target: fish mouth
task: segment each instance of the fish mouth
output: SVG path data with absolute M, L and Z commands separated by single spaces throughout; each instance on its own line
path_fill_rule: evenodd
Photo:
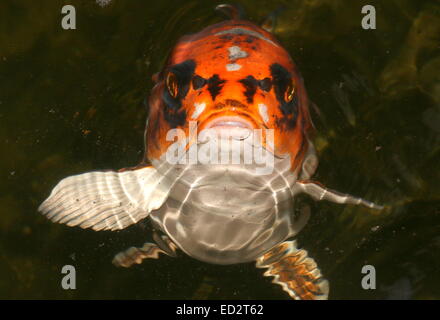
M 252 130 L 261 129 L 268 129 L 263 120 L 251 111 L 249 106 L 244 104 L 239 101 L 231 99 L 227 99 L 212 106 L 213 112 L 207 113 L 204 117 L 200 118 L 198 123 L 201 130 L 208 129 L 214 129 L 219 132 L 224 131 L 238 130 L 251 132 Z
M 248 138 L 256 127 L 256 124 L 252 120 L 245 117 L 232 115 L 234 116 L 224 116 L 216 117 L 213 119 L 207 119 L 202 125 L 202 129 L 201 134 L 202 138 L 206 133 L 213 134 L 221 139 L 226 139 L 231 138 L 235 140 L 243 140 Z

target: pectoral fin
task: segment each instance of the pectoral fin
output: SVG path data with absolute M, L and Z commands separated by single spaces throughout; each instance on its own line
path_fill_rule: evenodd
M 70 226 L 79 226 L 83 228 L 91 228 L 95 230 L 119 230 L 135 223 L 148 216 L 151 211 L 159 208 L 166 200 L 170 187 L 170 182 L 152 166 L 120 172 L 109 171 L 105 172 L 91 172 L 68 177 L 60 181 L 52 191 L 49 197 L 40 205 L 39 210 L 48 218 L 54 222 L 66 224 Z
M 373 209 L 380 210 L 384 207 L 363 199 L 346 194 L 340 193 L 334 190 L 328 189 L 321 185 L 315 182 L 311 181 L 297 181 L 295 185 L 296 188 L 312 197 L 313 199 L 318 200 L 325 200 L 337 203 L 344 204 L 349 204 L 362 205 Z
M 286 241 L 273 248 L 257 259 L 256 264 L 257 268 L 268 268 L 263 276 L 274 276 L 273 283 L 281 285 L 283 289 L 295 300 L 324 300 L 328 298 L 329 290 L 329 282 L 323 278 L 314 260 L 308 256 L 307 251 L 296 248 L 296 241 Z

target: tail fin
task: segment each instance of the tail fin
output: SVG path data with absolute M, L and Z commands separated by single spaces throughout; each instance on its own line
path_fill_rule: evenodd
M 324 279 L 314 260 L 308 256 L 307 251 L 296 247 L 296 241 L 286 241 L 276 246 L 256 260 L 256 268 L 268 268 L 263 276 L 273 276 L 274 278 L 272 282 L 281 285 L 283 289 L 295 300 L 327 300 L 329 292 L 329 285 L 328 281 Z

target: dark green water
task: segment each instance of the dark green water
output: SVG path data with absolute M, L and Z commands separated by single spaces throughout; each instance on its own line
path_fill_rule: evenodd
M 164 257 L 127 269 L 117 269 L 111 263 L 114 253 L 151 239 L 148 226 L 142 223 L 119 232 L 97 232 L 53 224 L 35 210 L 59 180 L 69 175 L 99 169 L 116 169 L 135 165 L 141 160 L 146 109 L 144 102 L 152 86 L 151 76 L 161 68 L 167 54 L 179 37 L 223 19 L 213 8 L 217 1 L 113 1 L 103 8 L 92 1 L 2 1 L 0 6 L 0 298 L 75 299 L 80 298 L 201 299 L 288 299 L 287 295 L 251 264 L 228 266 L 209 265 L 182 255 L 176 259 Z M 267 14 L 282 5 L 284 9 L 278 18 L 276 33 L 302 71 L 311 101 L 317 106 L 312 113 L 317 132 L 314 139 L 319 153 L 320 165 L 315 178 L 335 189 L 364 197 L 388 205 L 380 214 L 360 207 L 312 202 L 312 218 L 297 240 L 317 262 L 331 286 L 330 299 L 440 299 L 440 191 L 439 184 L 440 106 L 440 3 L 436 1 L 402 0 L 374 1 L 322 0 L 240 1 L 253 22 L 262 21 Z M 377 30 L 364 30 L 360 27 L 361 7 L 372 3 L 377 9 Z M 61 29 L 61 7 L 65 4 L 74 4 L 77 12 L 77 30 Z M 377 273 L 377 289 L 366 291 L 361 288 L 361 267 L 366 264 L 374 265 Z M 77 290 L 61 289 L 61 267 L 67 264 L 75 265 L 77 272 Z

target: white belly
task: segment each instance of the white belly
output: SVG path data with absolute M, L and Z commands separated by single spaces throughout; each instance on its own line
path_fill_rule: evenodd
M 218 264 L 231 264 L 252 261 L 277 244 L 294 235 L 299 231 L 293 217 L 293 195 L 291 189 L 296 180 L 296 175 L 290 171 L 290 158 L 275 158 L 274 169 L 270 174 L 256 175 L 254 165 L 229 164 L 225 165 L 171 165 L 164 162 L 153 165 L 175 181 L 166 203 L 158 210 L 152 212 L 150 216 L 158 227 L 165 233 L 187 254 L 202 261 Z

